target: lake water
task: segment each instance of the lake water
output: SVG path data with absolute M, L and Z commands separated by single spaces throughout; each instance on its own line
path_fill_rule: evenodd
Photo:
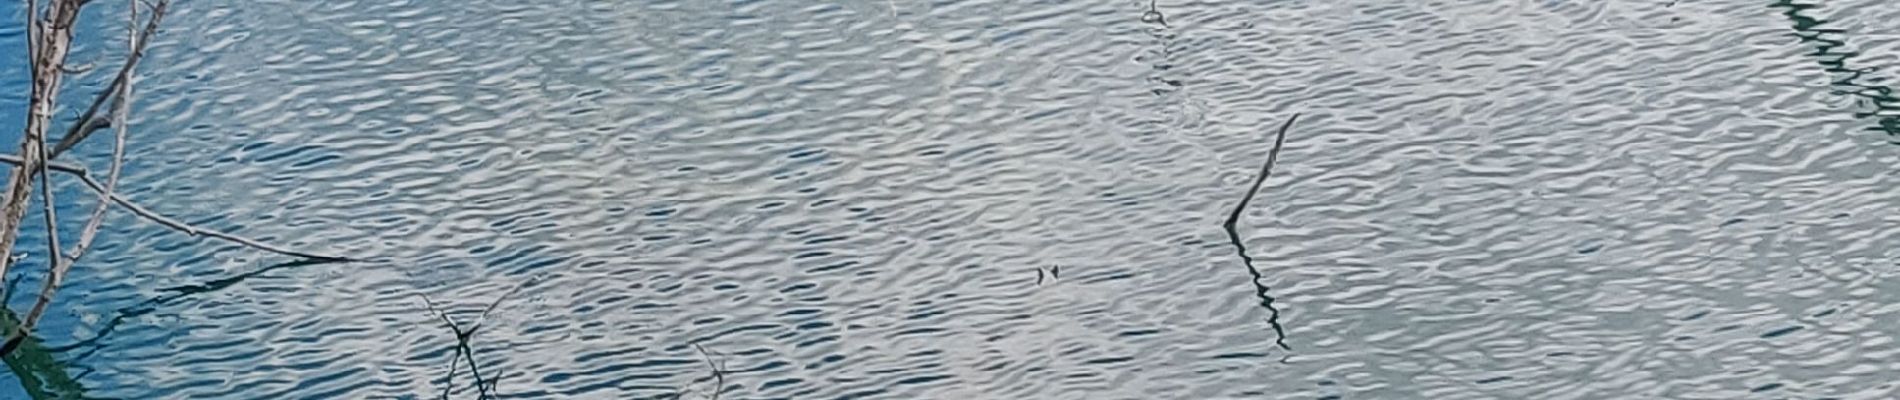
M 161 229 L 121 211 L 74 272 L 28 351 L 9 358 L 0 397 L 273 399 L 480 398 L 452 331 L 424 306 L 424 294 L 465 324 L 514 287 L 468 343 L 502 399 L 712 398 L 737 399 L 1885 399 L 1900 396 L 1900 249 L 1899 101 L 1890 94 L 1900 61 L 1900 8 L 1885 0 L 1335 1 L 1286 0 L 944 1 L 194 1 L 177 2 L 142 68 L 123 193 L 165 214 L 299 248 L 344 253 L 371 261 L 315 265 Z M 94 1 L 73 59 L 101 66 L 71 78 L 60 115 L 63 127 L 117 67 L 124 1 Z M 0 149 L 17 146 L 27 88 L 19 2 L 5 2 L 0 35 Z M 1266 158 L 1278 125 L 1298 112 L 1275 170 L 1236 228 L 1255 268 L 1245 266 L 1221 226 Z M 46 236 L 36 216 L 22 234 L 19 292 L 39 287 Z M 79 184 L 59 178 L 66 235 L 75 235 L 92 199 Z M 70 156 L 102 170 L 111 146 L 98 138 Z

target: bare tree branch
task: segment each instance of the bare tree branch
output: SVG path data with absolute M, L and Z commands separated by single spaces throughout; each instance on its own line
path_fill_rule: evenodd
M 112 116 L 116 133 L 116 142 L 107 183 L 99 195 L 98 205 L 90 217 L 73 252 L 63 257 L 61 255 L 52 189 L 43 164 L 40 173 L 50 250 L 48 277 L 43 281 L 43 285 L 35 303 L 22 324 L 22 332 L 29 332 L 43 315 L 72 266 L 87 250 L 103 223 L 105 214 L 110 205 L 110 194 L 116 186 L 121 171 L 125 139 L 127 135 L 126 116 L 129 111 L 132 72 L 143 46 L 139 29 L 138 4 L 137 0 L 128 0 L 127 36 L 129 56 L 118 77 Z M 148 30 L 157 25 L 168 3 L 168 0 L 158 3 L 148 24 Z M 42 151 L 47 151 L 45 143 L 41 141 Z
M 57 99 L 62 74 L 60 69 L 65 63 L 72 37 L 72 28 L 82 2 L 75 0 L 53 0 L 44 13 L 51 21 L 38 21 L 38 17 L 32 17 L 33 34 L 37 34 L 31 56 L 33 81 L 25 130 L 20 145 L 19 168 L 14 168 L 9 175 L 4 203 L 0 205 L 0 276 L 4 276 L 23 220 L 33 187 L 34 174 L 40 173 L 46 160 L 45 143 L 46 135 Z M 10 350 L 11 345 L 0 349 Z M 28 14 L 38 14 L 30 9 Z
M 60 284 L 65 275 L 60 256 L 61 248 L 58 229 L 55 194 L 46 170 L 46 165 L 42 163 L 37 174 L 41 188 L 42 210 L 47 237 L 49 268 L 47 278 L 35 304 L 22 322 L 17 335 L 28 335 L 35 326 L 52 299 L 53 293 Z M 46 142 L 42 141 L 38 144 L 43 153 L 47 150 Z
M 87 186 L 97 193 L 108 193 L 110 200 L 136 215 L 153 222 L 190 235 L 216 238 L 265 251 L 285 255 L 324 261 L 358 261 L 348 257 L 311 253 L 288 249 L 264 243 L 260 241 L 220 231 L 197 227 L 157 213 L 135 203 L 119 194 L 108 192 L 102 183 L 93 178 L 85 167 L 61 162 L 45 163 L 51 171 L 60 172 L 76 176 Z M 20 165 L 24 162 L 20 156 L 0 155 L 0 163 Z
M 13 260 L 13 248 L 30 201 L 35 175 L 45 176 L 46 135 L 57 100 L 63 69 L 71 41 L 73 23 L 83 2 L 76 0 L 53 0 L 42 15 L 36 2 L 28 4 L 31 90 L 25 129 L 21 140 L 17 166 L 9 174 L 4 203 L 0 205 L 0 276 L 5 276 Z M 0 347 L 0 354 L 8 354 L 22 344 L 32 328 L 32 322 L 23 322 Z M 46 204 L 45 214 L 50 232 L 57 235 L 50 183 L 40 179 L 46 188 L 42 197 Z M 57 244 L 53 244 L 50 260 L 59 258 Z M 49 236 L 49 241 L 56 243 L 57 238 Z
M 428 310 L 440 318 L 456 337 L 458 344 L 454 352 L 450 369 L 442 396 L 442 400 L 447 400 L 452 392 L 454 377 L 459 370 L 457 365 L 466 353 L 462 351 L 465 346 L 467 338 L 463 330 L 446 312 L 442 310 L 425 294 L 419 294 Z M 480 393 L 481 378 L 478 369 L 475 373 L 478 381 L 478 393 Z M 471 353 L 470 358 L 471 370 L 475 368 Z
M 125 62 L 121 67 L 110 84 L 95 97 L 86 110 L 53 148 L 47 159 L 53 159 L 66 152 L 97 130 L 112 125 L 123 125 L 123 120 L 109 121 L 97 116 L 98 111 L 107 101 L 130 84 L 134 69 L 143 56 L 144 52 L 167 9 L 170 0 L 162 0 L 155 3 L 147 3 L 153 12 L 143 30 L 137 33 Z
M 48 247 L 47 277 L 31 310 L 0 346 L 0 355 L 8 354 L 23 343 L 49 306 L 72 266 L 89 250 L 114 203 L 143 218 L 193 236 L 207 236 L 274 253 L 300 257 L 310 261 L 353 261 L 345 257 L 299 252 L 237 235 L 198 227 L 152 212 L 115 193 L 123 170 L 134 73 L 168 7 L 170 0 L 127 0 L 127 56 L 105 91 L 101 91 L 56 145 L 49 145 L 48 136 L 64 75 L 88 72 L 93 66 L 66 66 L 78 17 L 89 0 L 48 0 L 43 10 L 39 0 L 26 0 L 29 73 L 32 81 L 26 122 L 18 155 L 0 155 L 0 162 L 16 166 L 9 173 L 4 193 L 0 198 L 0 279 L 19 259 L 13 249 L 38 180 Z M 76 176 L 98 195 L 98 200 L 71 252 L 62 252 L 57 210 L 56 193 L 49 171 L 58 171 Z M 107 182 L 101 185 L 83 166 L 52 162 L 101 128 L 114 127 L 115 141 Z M 145 4 L 152 12 L 141 30 L 139 4 Z M 112 100 L 110 118 L 97 115 L 108 99 Z M 13 293 L 0 294 L 0 304 Z
M 502 377 L 505 377 L 506 371 L 505 366 L 497 369 L 495 373 L 488 378 L 488 386 L 487 391 L 491 397 L 499 398 L 498 386 Z M 481 390 L 478 387 L 478 392 Z
M 135 65 L 146 44 L 138 29 L 138 0 L 128 0 L 130 19 L 128 23 L 128 46 L 131 54 L 117 79 L 125 83 L 117 86 L 110 125 L 115 129 L 115 141 L 104 190 L 99 194 L 98 203 L 84 228 L 78 241 L 66 257 L 66 265 L 76 263 L 89 249 L 104 221 L 105 215 L 111 204 L 111 195 L 115 190 L 121 174 L 128 129 L 127 120 L 132 99 L 133 75 Z M 163 0 L 153 6 L 153 12 L 146 26 L 145 32 L 153 31 L 165 12 L 170 0 Z M 57 157 L 57 148 L 52 156 Z

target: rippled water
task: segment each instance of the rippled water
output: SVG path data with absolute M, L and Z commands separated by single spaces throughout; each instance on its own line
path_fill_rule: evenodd
M 162 211 L 281 243 L 374 258 L 374 262 L 306 266 L 244 248 L 186 238 L 120 214 L 70 282 L 39 336 L 38 358 L 9 360 L 5 396 L 47 393 L 92 398 L 403 398 L 478 397 L 464 363 L 449 383 L 456 338 L 421 302 L 425 294 L 465 322 L 516 285 L 471 342 L 502 398 L 638 398 L 708 398 L 716 380 L 695 342 L 724 366 L 724 399 L 1302 399 L 1895 398 L 1900 327 L 1899 226 L 1899 103 L 1890 92 L 1900 48 L 1900 8 L 1880 0 L 1352 1 L 893 1 L 178 1 L 142 73 L 125 193 Z M 1274 175 L 1237 226 L 1287 329 L 1284 351 L 1221 224 L 1266 156 L 1275 126 L 1300 112 Z M 74 58 L 113 64 L 120 2 L 96 2 Z M 1 147 L 17 143 L 26 83 L 21 73 L 0 74 Z M 23 71 L 19 2 L 6 2 L 0 47 L 7 71 Z M 77 76 L 66 105 L 76 108 L 110 77 L 97 71 Z M 43 254 L 15 269 L 34 288 Z M 110 147 L 96 142 L 74 155 L 96 163 Z M 32 225 L 20 246 L 37 250 L 45 237 Z M 70 183 L 59 194 L 86 198 Z

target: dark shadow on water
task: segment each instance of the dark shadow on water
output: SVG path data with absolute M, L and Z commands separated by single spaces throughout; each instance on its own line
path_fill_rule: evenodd
M 155 298 L 120 310 L 93 337 L 66 346 L 48 347 L 32 336 L 26 337 L 14 351 L 0 358 L 20 382 L 26 395 L 33 399 L 76 399 L 85 398 L 83 386 L 78 383 L 90 370 L 76 375 L 69 374 L 68 364 L 91 356 L 99 350 L 98 342 L 111 333 L 125 320 L 150 313 L 158 308 L 195 295 L 219 291 L 256 276 L 282 269 L 337 262 L 333 260 L 301 260 L 268 266 L 255 271 L 197 285 L 179 286 L 160 290 L 171 294 Z M 17 315 L 0 307 L 0 330 L 11 331 L 18 328 L 20 321 Z M 81 348 L 89 349 L 63 361 L 57 356 Z
M 315 265 L 344 262 L 339 260 L 313 259 L 303 259 L 296 261 L 276 264 L 267 266 L 254 271 L 241 274 L 226 278 L 206 282 L 202 284 L 177 286 L 160 289 L 161 292 L 169 292 L 173 294 L 153 299 L 152 302 L 163 303 L 194 295 L 219 291 L 254 277 L 266 274 L 277 270 Z
M 81 353 L 71 355 L 67 364 L 87 359 L 102 349 L 99 342 L 112 333 L 126 320 L 148 314 L 162 306 L 169 305 L 193 296 L 221 291 L 252 278 L 275 271 L 314 265 L 345 262 L 340 260 L 312 259 L 303 259 L 294 261 L 270 265 L 257 270 L 200 284 L 177 286 L 159 289 L 167 294 L 119 310 L 90 338 L 63 346 L 39 349 L 39 353 L 44 353 L 48 362 L 47 369 L 59 372 L 52 377 L 64 377 L 67 370 L 64 365 L 58 363 L 51 355 L 62 354 L 85 348 Z M 82 398 L 78 392 L 78 381 L 95 370 L 88 368 L 78 374 L 66 378 L 70 387 L 75 388 L 70 396 L 63 392 L 51 398 L 68 399 Z M 15 353 L 24 354 L 40 346 L 35 338 L 28 337 L 26 343 Z M 14 366 L 16 375 L 21 375 L 24 384 L 25 379 L 19 368 Z M 13 324 L 10 313 L 4 321 Z M 15 364 L 10 356 L 7 361 L 10 367 Z M 46 372 L 36 371 L 44 376 Z
M 51 351 L 61 353 L 87 347 L 86 353 L 77 354 L 72 360 L 79 360 L 88 357 L 99 350 L 98 342 L 116 330 L 125 320 L 149 314 L 161 306 L 168 305 L 193 296 L 221 291 L 252 278 L 276 271 L 307 266 L 343 262 L 336 260 L 303 259 L 296 261 L 274 264 L 249 272 L 200 284 L 175 286 L 158 290 L 167 294 L 119 310 L 99 331 L 89 338 L 72 344 L 51 349 Z
M 1889 140 L 1900 144 L 1900 97 L 1895 96 L 1892 88 L 1879 85 L 1883 78 L 1868 74 L 1879 69 L 1875 67 L 1852 68 L 1850 64 L 1863 54 L 1850 48 L 1844 29 L 1824 27 L 1829 21 L 1804 14 L 1805 11 L 1821 8 L 1820 4 L 1807 4 L 1797 3 L 1793 0 L 1777 0 L 1768 7 L 1782 10 L 1782 14 L 1793 23 L 1794 34 L 1802 43 L 1814 45 L 1817 49 L 1810 54 L 1831 76 L 1831 86 L 1836 94 L 1853 97 L 1863 110 L 1856 110 L 1855 118 L 1873 118 L 1876 124 L 1867 130 L 1882 132 L 1889 135 Z
M 1261 299 L 1261 305 L 1270 312 L 1269 323 L 1276 334 L 1276 344 L 1283 349 L 1292 350 L 1286 342 L 1284 329 L 1279 321 L 1280 311 L 1274 304 L 1276 299 L 1270 295 L 1268 286 L 1262 282 L 1264 278 L 1260 270 L 1256 267 L 1237 231 L 1238 221 L 1251 201 L 1268 178 L 1283 146 L 1287 132 L 1300 115 L 1296 113 L 1286 121 L 1279 130 L 1274 145 L 1270 151 L 1268 158 L 1250 189 L 1223 224 L 1224 229 L 1228 235 L 1232 244 L 1236 247 L 1237 253 L 1252 276 L 1251 282 L 1255 289 L 1256 296 Z

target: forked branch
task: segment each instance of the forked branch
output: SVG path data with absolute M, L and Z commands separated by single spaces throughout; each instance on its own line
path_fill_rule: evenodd
M 476 381 L 477 398 L 487 398 L 498 396 L 496 392 L 501 370 L 491 377 L 483 375 L 480 370 L 480 364 L 475 360 L 472 344 L 473 337 L 479 330 L 489 314 L 493 311 L 504 301 L 537 279 L 531 279 L 517 285 L 509 291 L 499 296 L 480 312 L 472 324 L 464 326 L 458 323 L 439 307 L 425 294 L 419 294 L 428 310 L 443 321 L 444 325 L 451 330 L 457 341 L 454 355 L 441 398 L 446 400 L 453 391 L 454 378 L 459 370 L 460 361 L 465 358 Z

